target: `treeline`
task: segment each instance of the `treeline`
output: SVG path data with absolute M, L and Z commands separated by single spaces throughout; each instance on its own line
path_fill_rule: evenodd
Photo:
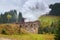
M 7 12 L 6 12 L 2 14 L 1 12 L 0 17 L 0 23 L 11 23 L 22 22 L 23 19 L 22 14 L 20 11 L 18 16 L 17 13 L 17 11 L 15 10 L 11 10 Z
M 51 10 L 49 14 L 49 15 L 60 16 L 60 3 L 54 3 L 56 4 L 51 4 L 49 7 Z

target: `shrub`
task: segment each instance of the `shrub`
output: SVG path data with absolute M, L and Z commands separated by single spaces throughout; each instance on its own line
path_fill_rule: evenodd
M 54 36 L 56 36 L 55 39 L 56 40 L 60 40 L 60 19 L 58 22 L 58 27 L 57 25 L 58 28 L 56 32 L 56 35 Z
M 3 28 L 1 33 L 6 35 L 7 33 L 8 32 L 4 29 Z

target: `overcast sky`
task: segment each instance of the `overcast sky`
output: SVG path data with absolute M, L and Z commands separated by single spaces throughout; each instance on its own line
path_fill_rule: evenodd
M 24 18 L 26 18 L 25 22 L 26 20 L 26 22 L 29 21 L 34 21 L 38 19 L 38 17 L 42 15 L 47 13 L 48 11 L 49 13 L 50 8 L 49 10 L 48 5 L 53 4 L 59 2 L 60 4 L 60 0 L 0 0 L 0 14 L 1 12 L 4 13 L 2 12 L 8 11 L 14 9 L 15 9 L 19 12 L 20 10 L 22 13 Z

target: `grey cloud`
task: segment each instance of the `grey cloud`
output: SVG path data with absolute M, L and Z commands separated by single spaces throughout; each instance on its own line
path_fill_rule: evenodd
M 39 0 L 28 0 L 23 7 L 21 11 L 22 11 L 23 17 L 26 18 L 27 22 L 30 21 L 32 21 L 34 18 L 34 20 L 39 19 L 37 18 L 44 14 L 47 14 L 45 13 L 49 11 L 48 5 L 47 7 L 47 3 L 46 5 L 43 1 Z M 27 16 L 27 14 L 28 14 L 28 15 Z M 26 15 L 26 16 L 25 17 L 25 15 Z M 32 15 L 32 16 L 31 17 L 31 15 Z

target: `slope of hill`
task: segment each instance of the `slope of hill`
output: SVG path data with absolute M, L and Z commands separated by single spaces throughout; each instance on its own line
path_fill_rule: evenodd
M 50 26 L 52 23 L 57 23 L 58 20 L 60 20 L 60 17 L 59 19 L 60 16 L 52 16 L 48 15 L 49 16 L 44 15 L 40 17 L 39 20 L 41 24 L 42 27 Z

